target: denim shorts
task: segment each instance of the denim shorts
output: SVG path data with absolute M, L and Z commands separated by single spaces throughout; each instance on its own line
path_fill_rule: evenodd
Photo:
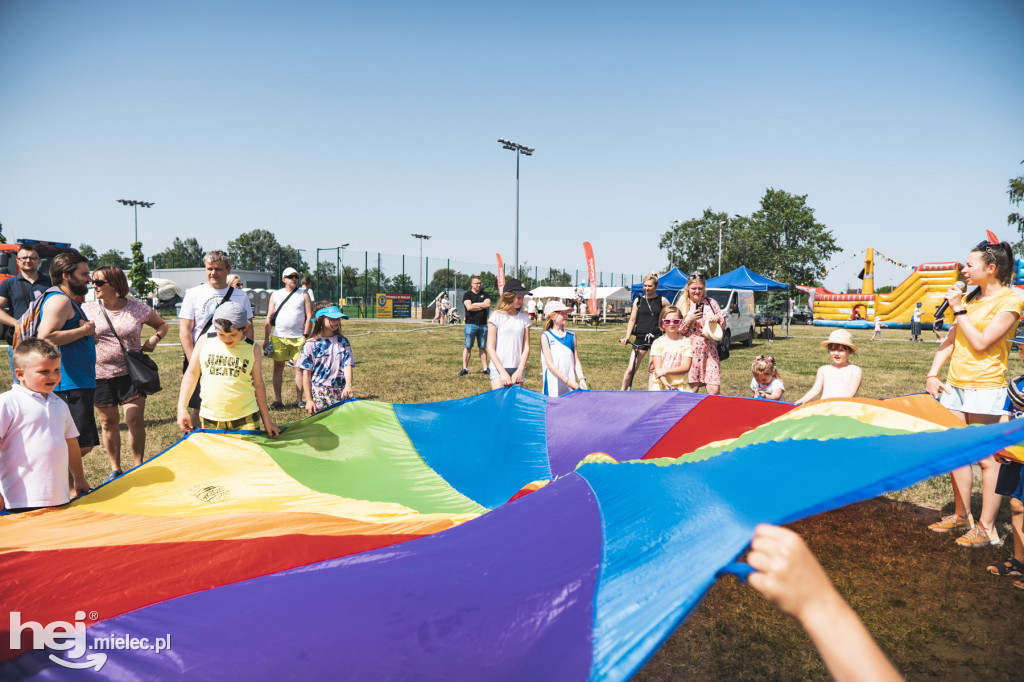
M 472 348 L 474 338 L 476 339 L 478 348 L 482 349 L 486 348 L 487 336 L 487 325 L 477 325 L 468 323 L 464 325 L 465 333 L 465 348 Z
M 948 409 L 959 411 L 966 414 L 977 414 L 1001 416 L 1009 414 L 1004 408 L 1007 396 L 1007 388 L 983 389 L 967 389 L 951 386 L 948 382 L 944 385 L 949 392 L 943 392 L 940 397 L 940 403 Z

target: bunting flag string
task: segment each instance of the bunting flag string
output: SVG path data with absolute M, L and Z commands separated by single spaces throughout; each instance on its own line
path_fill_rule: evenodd
M 846 259 L 819 274 L 815 279 L 822 280 L 832 272 L 848 263 L 856 257 L 866 254 L 868 249 L 863 249 L 852 254 Z M 915 269 L 915 266 L 906 264 L 891 258 L 881 253 L 878 249 L 874 249 L 874 254 L 885 262 L 892 265 L 912 271 Z M 813 280 L 808 280 L 802 285 L 807 286 L 814 286 Z

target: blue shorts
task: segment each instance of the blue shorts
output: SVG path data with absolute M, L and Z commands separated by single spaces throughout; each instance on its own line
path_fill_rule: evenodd
M 472 348 L 474 338 L 476 339 L 478 348 L 485 349 L 487 340 L 487 325 L 477 325 L 468 323 L 464 325 L 465 335 L 465 348 Z
M 1000 466 L 995 492 L 1000 495 L 1010 496 L 1024 501 L 1024 469 L 1021 463 L 1016 462 L 1008 463 L 1003 462 Z

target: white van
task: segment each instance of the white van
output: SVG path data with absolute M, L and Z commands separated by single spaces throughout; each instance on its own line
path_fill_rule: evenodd
M 730 343 L 742 341 L 746 346 L 752 345 L 755 335 L 755 315 L 754 292 L 746 290 L 709 288 L 705 294 L 716 301 L 726 318 L 726 324 L 721 344 L 727 347 Z M 673 304 L 678 306 L 684 299 L 686 293 L 684 289 L 678 293 Z

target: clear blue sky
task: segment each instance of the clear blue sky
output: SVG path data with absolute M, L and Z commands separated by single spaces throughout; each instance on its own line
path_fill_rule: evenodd
M 834 263 L 869 245 L 906 263 L 962 259 L 988 228 L 1007 238 L 1007 180 L 1024 172 L 1024 4 L 1018 0 L 861 2 L 578 2 L 145 2 L 0 0 L 0 221 L 8 238 L 39 237 L 127 250 L 133 231 L 131 210 L 114 202 L 119 198 L 155 201 L 140 217 L 140 237 L 148 254 L 164 249 L 174 236 L 197 237 L 205 248 L 223 247 L 240 232 L 263 227 L 298 249 L 335 246 L 413 256 L 419 252 L 411 231 L 430 234 L 426 255 L 492 264 L 495 251 L 512 262 L 516 156 L 495 142 L 502 136 L 537 148 L 534 156 L 522 160 L 520 256 L 531 264 L 583 269 L 582 240 L 593 242 L 599 269 L 639 274 L 667 263 L 657 244 L 672 220 L 696 217 L 706 208 L 747 215 L 768 186 L 804 195 L 844 249 Z M 825 281 L 833 289 L 854 280 L 860 265 L 850 262 Z M 877 283 L 897 283 L 906 273 L 880 263 Z

